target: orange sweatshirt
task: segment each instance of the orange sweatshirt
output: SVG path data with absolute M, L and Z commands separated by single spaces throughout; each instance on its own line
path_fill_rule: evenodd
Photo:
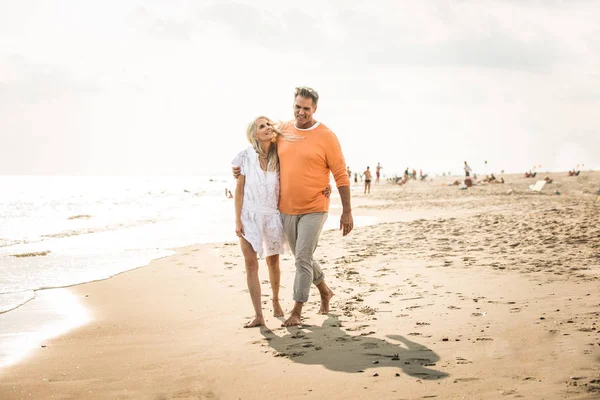
M 319 123 L 308 129 L 297 129 L 292 121 L 284 125 L 283 130 L 304 137 L 298 141 L 287 141 L 279 135 L 277 143 L 280 166 L 280 195 L 279 208 L 280 212 L 291 215 L 296 215 L 317 212 L 327 212 L 329 208 L 329 198 L 325 197 L 322 193 L 330 182 L 330 172 L 333 174 L 337 187 L 350 186 L 349 178 L 346 172 L 346 166 L 341 147 L 336 135 L 324 125 Z

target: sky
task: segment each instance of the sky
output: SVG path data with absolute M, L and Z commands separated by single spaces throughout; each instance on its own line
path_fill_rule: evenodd
M 543 171 L 565 171 L 583 164 L 583 169 L 600 169 L 600 1 L 463 0 L 447 1 L 312 1 L 253 0 L 249 1 L 109 0 L 98 2 L 73 0 L 0 0 L 0 174 L 65 175 L 194 175 L 229 174 L 231 159 L 246 146 L 245 127 L 255 116 L 263 114 L 279 120 L 291 120 L 294 86 L 307 85 L 316 89 L 321 96 L 315 117 L 338 135 L 349 167 L 359 172 L 380 162 L 386 174 L 400 173 L 407 167 L 431 173 L 460 172 L 465 159 L 476 172 L 522 172 L 536 167 Z

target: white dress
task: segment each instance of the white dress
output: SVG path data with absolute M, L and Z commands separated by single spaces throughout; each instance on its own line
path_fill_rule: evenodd
M 237 155 L 232 162 L 232 165 L 241 167 L 241 174 L 245 176 L 244 195 L 241 214 L 241 220 L 244 231 L 243 237 L 249 242 L 260 257 L 266 257 L 277 254 L 284 254 L 286 242 L 281 219 L 278 209 L 280 187 L 278 171 L 265 171 L 261 169 L 258 155 L 252 146 Z

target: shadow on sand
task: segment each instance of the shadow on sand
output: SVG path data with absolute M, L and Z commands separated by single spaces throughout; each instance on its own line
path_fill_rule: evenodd
M 449 374 L 430 368 L 439 360 L 439 356 L 430 349 L 407 339 L 399 335 L 386 335 L 389 341 L 366 336 L 352 336 L 340 328 L 340 322 L 336 316 L 330 314 L 321 327 L 304 325 L 300 328 L 287 328 L 285 336 L 279 336 L 271 330 L 265 327 L 261 327 L 261 332 L 267 342 L 276 352 L 275 356 L 287 357 L 295 362 L 310 365 L 322 365 L 330 370 L 344 372 L 363 372 L 367 369 L 381 367 L 395 367 L 401 369 L 405 374 L 416 378 L 432 380 L 447 377 Z

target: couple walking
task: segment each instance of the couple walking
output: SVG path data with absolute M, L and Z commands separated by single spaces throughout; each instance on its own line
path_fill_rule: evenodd
M 234 175 L 237 179 L 235 202 L 236 228 L 245 262 L 248 287 L 255 312 L 255 318 L 244 326 L 248 328 L 264 325 L 261 301 L 261 289 L 258 274 L 258 257 L 266 257 L 273 296 L 273 315 L 279 317 L 284 315 L 279 300 L 279 288 L 280 278 L 279 257 L 287 243 L 295 257 L 296 272 L 294 281 L 293 298 L 295 303 L 290 315 L 284 322 L 282 326 L 300 326 L 303 304 L 308 301 L 311 284 L 315 284 L 320 293 L 321 300 L 320 313 L 325 314 L 329 312 L 329 305 L 333 293 L 326 283 L 320 266 L 313 256 L 322 229 L 328 215 L 330 187 L 328 174 L 333 174 L 342 202 L 343 210 L 340 220 L 340 228 L 345 236 L 354 228 L 350 202 L 350 185 L 340 144 L 335 134 L 324 125 L 314 119 L 319 97 L 314 89 L 307 87 L 297 87 L 294 92 L 294 120 L 284 123 L 275 123 L 264 115 L 249 123 L 246 133 L 251 146 L 237 155 L 232 163 Z

